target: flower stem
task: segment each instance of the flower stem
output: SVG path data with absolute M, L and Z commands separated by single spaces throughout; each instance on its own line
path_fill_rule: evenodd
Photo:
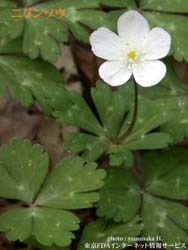
M 134 79 L 133 77 L 134 85 L 134 107 L 132 119 L 130 125 L 127 130 L 122 136 L 117 139 L 116 143 L 119 144 L 125 140 L 130 134 L 134 128 L 136 122 L 138 110 L 138 86 L 135 80 Z
M 97 66 L 97 58 L 94 54 L 93 57 L 92 67 L 93 65 L 92 73 L 92 85 L 96 85 L 95 84 L 97 80 L 98 69 Z

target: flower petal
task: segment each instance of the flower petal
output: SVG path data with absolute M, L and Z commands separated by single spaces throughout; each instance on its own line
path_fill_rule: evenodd
M 143 65 L 135 66 L 133 70 L 133 74 L 135 79 L 137 83 L 143 87 L 149 87 L 155 85 L 161 81 L 164 77 L 166 73 L 166 67 L 164 63 L 158 60 L 154 61 L 146 61 Z
M 130 40 L 135 41 L 135 38 L 137 42 L 137 40 L 144 39 L 148 33 L 150 29 L 149 25 L 147 21 L 139 12 L 133 10 L 129 10 L 131 11 L 128 11 L 119 18 L 118 23 L 118 33 L 120 37 Z
M 102 79 L 107 83 L 112 86 L 117 86 L 125 84 L 130 78 L 132 74 L 132 72 L 128 69 L 126 64 L 124 63 L 126 62 L 116 61 L 112 62 L 108 61 L 108 62 L 103 63 L 99 69 L 99 74 Z
M 93 53 L 97 56 L 107 60 L 119 60 L 122 56 L 122 49 L 121 51 L 122 42 L 120 38 L 114 33 L 108 29 L 106 28 L 99 28 L 99 29 L 93 32 L 90 37 L 90 41 L 92 48 Z
M 154 60 L 163 58 L 164 57 L 169 53 L 171 42 L 171 38 L 168 32 L 167 32 L 161 28 L 156 27 L 150 31 L 147 37 L 145 42 L 146 50 L 146 59 L 150 60 Z

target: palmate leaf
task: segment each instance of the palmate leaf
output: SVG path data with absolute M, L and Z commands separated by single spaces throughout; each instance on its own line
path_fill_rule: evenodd
M 140 206 L 141 198 L 139 192 L 139 186 L 135 178 L 130 172 L 126 172 L 124 168 L 119 169 L 113 168 L 108 171 L 107 179 L 104 186 L 100 192 L 100 199 L 98 203 L 98 207 L 97 214 L 99 216 L 105 216 L 107 220 L 113 218 L 117 222 L 121 221 L 125 222 L 129 221 L 129 219 L 134 217 Z M 108 191 L 111 190 L 111 192 Z
M 171 138 L 167 133 L 161 132 L 150 132 L 168 121 L 172 116 L 174 108 L 174 102 L 168 101 L 165 104 L 158 101 L 150 101 L 140 96 L 140 101 L 138 113 L 138 120 L 134 129 L 130 135 L 118 144 L 116 141 L 128 128 L 132 114 L 132 107 L 131 103 L 133 102 L 132 96 L 131 85 L 121 87 L 116 91 L 112 91 L 107 85 L 102 82 L 98 82 L 97 87 L 91 91 L 92 97 L 99 116 L 99 120 L 92 112 L 88 105 L 79 94 L 68 91 L 63 98 L 61 93 L 57 93 L 54 101 L 51 101 L 52 97 L 50 92 L 48 97 L 49 103 L 55 111 L 54 114 L 58 121 L 74 125 L 85 131 L 81 132 L 78 132 L 71 135 L 65 142 L 65 148 L 75 153 L 82 153 L 82 156 L 87 160 L 96 160 L 105 152 L 109 154 L 111 159 L 111 164 L 116 165 L 120 165 L 125 162 L 127 166 L 132 165 L 133 161 L 131 150 L 146 149 L 154 149 L 166 147 L 171 142 Z
M 80 241 L 78 246 L 78 250 L 82 250 L 87 248 L 88 249 L 93 249 L 92 247 L 92 243 L 99 243 L 100 247 L 97 248 L 106 250 L 113 247 L 113 243 L 117 242 L 116 240 L 113 240 L 113 238 L 124 239 L 122 240 L 118 240 L 118 243 L 120 245 L 119 249 L 124 249 L 126 247 L 123 247 L 123 243 L 129 242 L 129 237 L 134 237 L 140 234 L 141 230 L 141 224 L 137 223 L 139 222 L 138 218 L 136 218 L 132 220 L 132 221 L 125 224 L 121 223 L 117 223 L 111 222 L 101 219 L 98 220 L 87 225 L 86 226 L 83 232 L 82 237 Z M 121 247 L 122 244 L 122 248 Z
M 100 191 L 100 199 L 97 205 L 98 207 L 97 214 L 108 219 L 112 219 L 116 222 L 123 222 L 125 223 L 129 221 L 139 214 L 141 216 L 143 225 L 142 236 L 148 236 L 155 237 L 158 235 L 162 236 L 164 242 L 170 244 L 181 242 L 188 243 L 188 237 L 187 235 L 188 225 L 187 221 L 188 217 L 188 208 L 179 202 L 181 200 L 188 200 L 188 194 L 187 190 L 188 184 L 188 161 L 186 156 L 188 152 L 187 149 L 173 148 L 160 153 L 156 152 L 146 153 L 144 156 L 143 165 L 143 172 L 140 179 L 136 181 L 133 173 L 124 169 L 108 169 L 107 178 L 105 184 Z
M 8 240 L 13 241 L 18 240 L 23 241 L 29 237 L 29 236 L 34 235 L 41 244 L 49 246 L 53 244 L 53 243 L 59 246 L 64 246 L 69 245 L 74 237 L 73 233 L 70 231 L 76 231 L 79 227 L 79 220 L 74 214 L 70 212 L 57 209 L 45 208 L 40 208 L 34 207 L 36 208 L 18 208 L 12 209 L 5 213 L 0 217 L 0 230 L 5 231 L 7 236 Z
M 22 15 L 22 9 L 15 6 L 8 5 L 7 8 L 0 6 L 0 36 L 9 39 L 13 39 L 19 37 L 23 34 L 23 49 L 24 53 L 28 54 L 32 59 L 37 58 L 41 54 L 44 60 L 51 62 L 55 62 L 60 52 L 59 42 L 66 41 L 67 37 L 63 28 L 61 22 L 54 18 L 47 19 L 47 18 L 43 16 L 39 18 L 25 18 L 24 16 L 21 18 L 14 18 L 11 16 L 16 16 L 16 12 L 13 12 L 13 10 L 20 10 L 20 15 Z
M 68 158 L 58 164 L 49 177 L 44 185 L 36 202 L 38 205 L 43 206 L 66 209 L 83 208 L 91 207 L 93 202 L 99 199 L 98 193 L 92 191 L 101 187 L 103 182 L 100 180 L 105 177 L 104 170 L 96 170 L 97 165 L 94 163 L 90 163 L 85 165 L 83 160 L 81 158 L 77 158 L 73 159 Z M 95 180 L 92 179 L 95 175 Z M 82 182 L 79 181 L 82 180 Z
M 51 110 L 46 101 L 45 93 L 50 91 L 54 93 L 59 90 L 63 88 L 63 81 L 61 75 L 56 68 L 51 65 L 40 60 L 31 61 L 27 58 L 23 57 L 9 56 L 0 56 L 0 64 L 1 94 L 3 94 L 5 87 L 9 87 L 8 88 L 10 92 L 13 97 L 21 102 L 23 106 L 28 106 L 32 104 L 34 100 L 34 98 L 38 100 L 46 113 L 50 113 Z
M 0 196 L 5 198 L 23 200 L 27 202 L 32 202 L 45 177 L 47 173 L 48 167 L 48 157 L 46 153 L 44 153 L 42 147 L 39 145 L 35 145 L 32 147 L 31 143 L 27 140 L 23 143 L 21 139 L 15 139 L 10 144 L 3 147 L 0 152 L 0 181 L 1 185 L 0 192 Z
M 73 231 L 79 229 L 79 220 L 73 213 L 62 209 L 74 209 L 91 207 L 93 202 L 96 202 L 99 198 L 96 190 L 102 186 L 105 175 L 105 170 L 96 170 L 96 164 L 92 163 L 86 163 L 79 157 L 74 158 L 68 157 L 57 164 L 47 177 L 48 163 L 48 158 L 41 146 L 37 145 L 32 146 L 28 140 L 18 139 L 13 139 L 8 145 L 4 146 L 0 152 L 0 196 L 11 199 L 21 200 L 26 207 L 10 209 L 5 213 L 0 216 L 0 231 L 5 232 L 9 240 L 16 241 L 14 240 L 29 241 L 32 235 L 40 244 L 47 246 L 55 245 L 62 247 L 70 245 L 71 241 L 74 237 Z
M 188 243 L 188 238 L 187 233 L 188 225 L 187 220 L 188 216 L 188 212 L 187 207 L 174 202 L 165 200 L 146 194 L 143 198 L 143 206 L 142 215 L 144 227 L 143 232 L 143 236 L 152 236 L 156 237 L 158 235 L 162 236 L 164 242 L 168 244 L 182 243 Z M 176 249 L 172 247 L 168 249 Z
M 54 63 L 60 53 L 60 49 L 59 42 L 68 42 L 69 30 L 76 38 L 85 42 L 88 42 L 89 34 L 89 29 L 95 29 L 102 26 L 109 26 L 111 22 L 106 13 L 100 10 L 99 0 L 92 1 L 88 0 L 73 0 L 69 1 L 61 0 L 47 1 L 43 3 L 36 4 L 41 1 L 31 0 L 24 0 L 25 6 L 31 6 L 35 9 L 34 17 L 37 13 L 42 13 L 40 17 L 36 18 L 28 18 L 23 16 L 23 18 L 12 18 L 13 13 L 14 15 L 13 9 L 19 8 L 14 5 L 8 4 L 0 6 L 0 35 L 4 37 L 13 39 L 23 35 L 23 52 L 27 54 L 30 58 L 34 59 L 40 56 L 45 60 Z M 55 16 L 56 10 L 61 8 L 65 9 L 66 13 L 64 17 Z M 48 14 L 43 14 L 44 10 L 54 12 L 52 17 L 48 18 Z M 20 14 L 22 14 L 22 9 L 20 9 Z M 94 15 L 96 19 L 92 19 Z

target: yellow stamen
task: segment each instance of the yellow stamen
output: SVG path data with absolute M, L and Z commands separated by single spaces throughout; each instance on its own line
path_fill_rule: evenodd
M 128 54 L 128 58 L 134 60 L 135 60 L 137 55 L 136 51 L 130 51 Z

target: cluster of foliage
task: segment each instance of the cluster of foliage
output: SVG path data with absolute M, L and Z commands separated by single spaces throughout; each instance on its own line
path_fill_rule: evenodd
M 0 0 L 0 93 L 3 94 L 7 88 L 13 98 L 19 101 L 23 106 L 28 107 L 36 100 L 41 106 L 44 114 L 54 118 L 61 123 L 77 126 L 80 131 L 69 135 L 64 146 L 73 156 L 62 159 L 50 172 L 48 166 L 48 156 L 40 145 L 33 145 L 27 140 L 17 138 L 12 140 L 8 145 L 3 146 L 0 152 L 0 197 L 12 199 L 15 206 L 0 216 L 0 231 L 5 232 L 8 239 L 12 241 L 18 240 L 30 245 L 36 249 L 57 250 L 68 250 L 75 235 L 73 231 L 79 230 L 80 218 L 72 210 L 84 209 L 96 206 L 96 219 L 85 226 L 77 250 L 84 250 L 85 243 L 99 242 L 103 243 L 111 236 L 133 237 L 140 236 L 162 236 L 165 243 L 188 242 L 188 209 L 186 205 L 188 200 L 188 162 L 187 157 L 188 149 L 175 146 L 181 141 L 188 138 L 188 86 L 178 78 L 171 63 L 171 57 L 180 62 L 188 60 L 187 34 L 188 20 L 188 2 L 184 0 L 57 0 L 50 1 L 24 0 L 20 7 L 18 7 L 12 0 Z M 115 31 L 117 19 L 126 9 L 139 9 L 148 20 L 151 26 L 160 26 L 169 32 L 172 37 L 172 48 L 169 57 L 166 62 L 168 69 L 167 77 L 158 85 L 149 89 L 139 88 L 139 106 L 137 120 L 134 128 L 128 136 L 121 141 L 121 136 L 128 129 L 133 111 L 133 86 L 131 82 L 114 91 L 100 80 L 95 87 L 91 89 L 92 107 L 85 101 L 83 97 L 75 92 L 66 90 L 61 74 L 53 65 L 60 53 L 60 46 L 62 42 L 69 43 L 70 34 L 77 40 L 88 44 L 89 32 L 103 25 Z M 66 8 L 66 14 L 63 19 L 51 18 L 46 22 L 45 17 L 33 19 L 22 18 L 16 19 L 11 18 L 11 12 L 14 8 L 21 8 L 33 6 L 38 10 L 56 8 Z M 107 167 L 101 164 L 103 156 L 107 158 Z M 98 159 L 100 163 L 97 168 Z

